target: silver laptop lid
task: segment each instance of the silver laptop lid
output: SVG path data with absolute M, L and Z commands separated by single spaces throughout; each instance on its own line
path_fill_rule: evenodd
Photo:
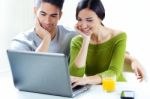
M 12 72 L 14 84 L 16 88 L 20 89 L 19 90 L 32 92 L 48 94 L 64 96 L 71 97 L 73 96 L 72 92 L 71 85 L 68 68 L 68 63 L 67 58 L 64 54 L 52 53 L 44 53 L 26 52 L 21 52 L 9 50 L 7 50 L 8 57 Z

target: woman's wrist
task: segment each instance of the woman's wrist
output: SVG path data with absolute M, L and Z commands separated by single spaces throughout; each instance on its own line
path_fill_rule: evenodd
M 88 84 L 101 84 L 102 83 L 102 79 L 99 75 L 96 75 L 92 76 L 87 76 L 85 79 L 85 80 L 87 83 Z

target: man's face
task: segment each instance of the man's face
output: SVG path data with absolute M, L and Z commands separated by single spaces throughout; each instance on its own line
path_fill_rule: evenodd
M 51 3 L 42 2 L 40 6 L 38 7 L 40 8 L 35 8 L 35 14 L 38 19 L 41 26 L 45 29 L 51 33 L 51 32 L 55 32 L 57 24 L 61 16 L 61 12 L 59 8 L 54 5 L 50 4 Z

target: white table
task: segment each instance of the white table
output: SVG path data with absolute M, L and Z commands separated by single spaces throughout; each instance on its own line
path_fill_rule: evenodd
M 120 95 L 122 90 L 131 90 L 135 91 L 135 99 L 149 99 L 150 94 L 147 92 L 150 92 L 150 84 L 143 82 L 145 83 L 133 83 L 121 82 L 117 82 L 117 87 L 115 91 L 113 92 L 108 93 L 103 91 L 101 85 L 93 85 L 88 91 L 81 94 L 76 97 L 72 98 L 75 99 L 120 99 Z M 9 74 L 1 75 L 0 78 L 0 99 L 31 99 L 69 99 L 65 97 L 63 97 L 50 95 L 42 94 L 27 92 L 19 91 L 14 87 L 10 73 Z

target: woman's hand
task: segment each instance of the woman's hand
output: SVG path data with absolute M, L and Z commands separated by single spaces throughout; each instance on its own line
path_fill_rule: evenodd
M 96 75 L 92 76 L 80 77 L 71 76 L 72 87 L 74 88 L 75 87 L 79 85 L 94 84 L 92 85 L 97 84 L 101 84 L 102 81 L 100 76 Z
M 43 40 L 45 38 L 49 37 L 51 40 L 51 34 L 45 29 L 41 26 L 38 18 L 36 16 L 35 21 L 35 30 L 39 37 Z
M 72 88 L 73 88 L 79 85 L 84 85 L 88 84 L 86 77 L 79 77 L 71 76 Z
M 75 28 L 78 33 L 83 37 L 83 40 L 82 45 L 78 53 L 77 52 L 77 56 L 76 56 L 74 61 L 76 65 L 77 68 L 85 68 L 86 66 L 86 62 L 88 50 L 88 47 L 90 42 L 91 34 L 89 33 L 90 34 L 83 33 L 81 28 L 77 25 L 76 24 Z
M 91 35 L 91 31 L 90 30 L 87 32 L 86 33 L 82 31 L 81 27 L 77 24 L 75 26 L 75 30 L 82 36 L 84 40 L 90 41 Z

